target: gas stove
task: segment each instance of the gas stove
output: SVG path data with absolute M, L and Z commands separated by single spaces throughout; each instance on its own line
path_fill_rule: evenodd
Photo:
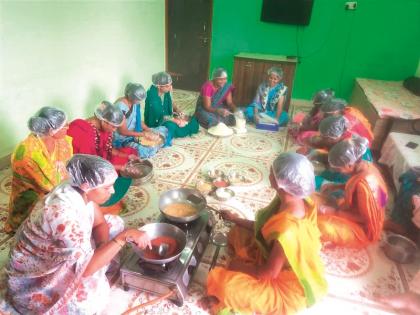
M 131 288 L 138 290 L 145 291 L 161 296 L 165 295 L 171 291 L 175 292 L 169 299 L 174 302 L 177 306 L 182 306 L 186 297 L 188 287 L 208 245 L 212 228 L 212 224 L 207 211 L 203 211 L 200 217 L 193 221 L 188 223 L 176 223 L 169 221 L 162 215 L 158 218 L 157 222 L 163 222 L 175 225 L 180 228 L 186 233 L 187 239 L 186 245 L 179 258 L 166 264 L 161 265 L 151 264 L 141 260 L 137 254 L 132 250 L 130 256 L 122 265 L 120 271 L 122 283 L 124 290 Z

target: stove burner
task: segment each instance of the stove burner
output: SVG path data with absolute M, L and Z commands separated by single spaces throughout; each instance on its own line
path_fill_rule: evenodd
M 123 264 L 120 270 L 122 286 L 126 291 L 130 288 L 149 292 L 161 296 L 167 295 L 171 290 L 177 293 L 168 298 L 178 306 L 182 306 L 187 295 L 188 287 L 201 260 L 205 250 L 209 242 L 212 226 L 207 211 L 203 211 L 199 218 L 193 221 L 186 223 L 176 223 L 169 221 L 162 215 L 158 218 L 157 222 L 163 222 L 175 225 L 180 228 L 186 233 L 187 239 L 186 245 L 179 258 L 165 264 L 151 264 L 140 259 L 134 251 L 131 254 Z
M 164 273 L 168 272 L 173 264 L 173 262 L 170 262 L 162 264 L 153 264 L 145 261 L 141 259 L 138 259 L 138 264 L 140 267 L 141 272 L 144 274 L 163 273 Z
M 160 221 L 159 219 L 159 222 L 166 223 L 174 225 L 178 227 L 185 232 L 188 232 L 193 225 L 195 221 L 185 222 L 186 223 L 178 222 L 173 222 L 168 219 L 164 217 L 162 217 Z

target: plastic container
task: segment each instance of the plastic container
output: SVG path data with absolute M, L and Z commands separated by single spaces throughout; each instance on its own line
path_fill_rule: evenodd
M 256 129 L 272 131 L 278 131 L 279 129 L 279 125 L 274 123 L 257 123 L 256 125 Z

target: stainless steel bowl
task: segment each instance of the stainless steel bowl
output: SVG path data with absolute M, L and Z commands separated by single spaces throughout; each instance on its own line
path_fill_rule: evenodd
M 132 184 L 135 185 L 141 185 L 146 183 L 152 179 L 153 175 L 153 164 L 148 160 L 143 160 L 139 161 L 128 161 L 126 169 L 122 170 L 121 173 L 122 176 L 132 178 L 133 180 Z M 135 169 L 134 170 L 136 171 L 129 171 L 131 170 Z
M 202 194 L 198 190 L 194 189 L 184 188 L 177 188 L 165 192 L 160 196 L 159 201 L 159 208 L 162 214 L 170 220 L 174 222 L 180 222 L 184 223 L 192 221 L 196 219 L 200 216 L 201 212 L 205 210 L 207 204 L 206 200 Z M 165 207 L 174 203 L 185 203 L 189 204 L 193 206 L 197 209 L 197 213 L 195 215 L 184 217 L 177 217 L 169 215 L 164 212 Z
M 409 263 L 414 260 L 416 255 L 417 247 L 415 243 L 409 239 L 401 235 L 397 234 L 390 234 L 386 236 L 386 238 L 383 247 L 384 252 L 388 258 L 398 263 Z
M 151 223 L 143 226 L 138 230 L 146 232 L 151 240 L 163 236 L 170 237 L 176 240 L 177 244 L 177 250 L 172 256 L 161 259 L 152 259 L 144 257 L 144 251 L 140 249 L 135 245 L 131 245 L 133 249 L 141 259 L 147 262 L 155 264 L 162 264 L 170 262 L 176 259 L 180 256 L 186 245 L 186 236 L 184 232 L 179 228 L 174 225 L 166 223 Z
M 221 201 L 226 201 L 230 199 L 235 196 L 235 195 L 234 191 L 230 189 L 225 187 L 220 187 L 222 188 L 217 188 L 215 192 L 216 198 Z
M 217 188 L 225 188 L 230 186 L 231 184 L 229 180 L 225 177 L 217 177 L 219 178 L 215 178 L 212 182 L 213 186 Z

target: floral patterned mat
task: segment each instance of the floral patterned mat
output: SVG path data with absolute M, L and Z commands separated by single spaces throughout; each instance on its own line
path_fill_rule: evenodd
M 284 130 L 275 133 L 260 131 L 248 125 L 246 134 L 236 135 L 226 138 L 214 138 L 201 129 L 199 134 L 189 138 L 174 140 L 174 145 L 161 151 L 151 160 L 154 165 L 154 178 L 144 185 L 131 187 L 127 196 L 125 211 L 121 214 L 127 226 L 135 227 L 154 220 L 159 215 L 158 198 L 161 193 L 169 189 L 179 187 L 195 187 L 197 180 L 203 179 L 209 169 L 216 168 L 228 172 L 232 170 L 240 172 L 244 180 L 231 188 L 235 193 L 235 197 L 223 203 L 208 196 L 208 203 L 215 208 L 222 208 L 237 212 L 241 217 L 252 218 L 257 210 L 267 205 L 274 196 L 274 191 L 269 187 L 268 174 L 269 166 L 277 153 L 294 148 Z M 420 260 L 408 265 L 398 265 L 388 260 L 378 244 L 359 251 L 333 247 L 323 248 L 322 257 L 326 267 L 326 275 L 329 286 L 329 294 L 320 302 L 309 309 L 303 311 L 302 314 L 331 314 L 337 312 L 341 314 L 390 314 L 390 312 L 374 301 L 375 294 L 390 294 L 407 290 L 408 284 L 420 266 Z M 190 286 L 188 295 L 182 307 L 175 306 L 172 302 L 165 300 L 132 313 L 132 314 L 209 314 L 209 307 L 206 297 L 205 286 L 208 270 L 215 249 L 214 245 L 209 245 Z M 107 304 L 101 314 L 120 314 L 128 309 L 157 297 L 150 294 L 133 290 L 124 291 L 117 272 L 112 278 L 112 292 Z M 6 219 L 11 174 L 10 169 L 0 170 L 0 232 Z M 174 98 L 178 105 L 187 112 L 192 111 L 197 95 L 191 92 L 175 91 Z M 0 269 L 6 264 L 11 240 L 9 236 L 0 233 Z M 16 314 L 4 300 L 5 282 L 0 280 L 0 310 L 5 313 Z M 293 102 L 291 109 L 291 116 L 296 111 L 306 111 L 309 107 Z M 227 258 L 227 253 L 221 249 L 217 265 L 225 265 Z M 5 278 L 2 271 L 0 278 Z

